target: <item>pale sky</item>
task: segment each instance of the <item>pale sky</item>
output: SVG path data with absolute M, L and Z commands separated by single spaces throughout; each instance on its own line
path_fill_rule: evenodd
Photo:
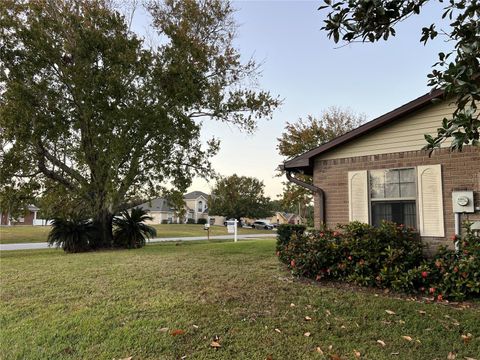
M 430 72 L 432 64 L 437 61 L 437 52 L 449 50 L 453 45 L 438 39 L 425 46 L 419 42 L 422 27 L 439 21 L 443 7 L 436 2 L 426 5 L 421 15 L 411 17 L 396 28 L 397 35 L 386 42 L 371 44 L 357 43 L 340 47 L 326 37 L 326 33 L 320 30 L 325 13 L 316 10 L 324 1 L 234 1 L 234 5 L 238 10 L 235 16 L 239 24 L 237 46 L 245 60 L 252 56 L 259 62 L 263 63 L 260 87 L 284 99 L 283 105 L 275 111 L 272 120 L 258 121 L 258 130 L 252 135 L 248 135 L 231 126 L 206 121 L 202 133 L 206 140 L 213 135 L 221 139 L 220 153 L 211 160 L 216 171 L 225 176 L 235 174 L 255 177 L 264 181 L 266 194 L 274 199 L 282 190 L 282 178 L 276 177 L 276 167 L 284 161 L 277 151 L 277 139 L 283 131 L 287 121 L 294 121 L 309 114 L 318 115 L 331 105 L 350 107 L 353 111 L 367 114 L 367 120 L 371 120 L 429 91 L 426 75 Z M 195 178 L 189 191 L 198 190 L 209 193 L 214 183 Z M 142 21 L 142 16 L 138 16 L 133 25 L 133 30 L 145 33 L 145 25 Z

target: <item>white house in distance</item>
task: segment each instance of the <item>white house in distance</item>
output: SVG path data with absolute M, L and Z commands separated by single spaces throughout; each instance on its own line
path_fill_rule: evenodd
M 163 198 L 156 198 L 142 204 L 138 205 L 138 207 L 147 210 L 149 214 L 154 219 L 148 222 L 150 224 L 173 223 L 186 223 L 190 219 L 196 224 L 200 218 L 207 219 L 208 215 L 208 194 L 200 191 L 194 191 L 184 195 L 185 207 L 186 212 L 184 218 L 179 218 L 175 212 L 175 209 L 169 204 L 167 199 Z

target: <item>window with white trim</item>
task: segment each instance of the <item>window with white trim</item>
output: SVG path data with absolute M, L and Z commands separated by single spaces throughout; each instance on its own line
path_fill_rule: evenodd
M 442 164 L 430 164 L 409 168 L 386 169 L 369 171 L 365 170 L 356 170 L 348 172 L 349 221 L 358 221 L 378 226 L 382 220 L 387 220 L 413 227 L 419 230 L 421 236 L 438 237 L 445 237 L 445 232 L 443 198 L 444 193 L 442 181 Z
M 417 228 L 416 201 L 416 175 L 414 167 L 404 169 L 386 169 L 369 171 L 371 225 L 379 226 L 383 220 L 392 221 L 398 224 L 403 224 L 410 227 Z

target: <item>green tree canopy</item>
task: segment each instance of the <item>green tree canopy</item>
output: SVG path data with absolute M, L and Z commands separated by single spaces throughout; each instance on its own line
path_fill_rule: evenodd
M 433 39 L 441 38 L 454 44 L 454 48 L 452 52 L 438 54 L 438 61 L 433 64 L 433 70 L 428 76 L 428 84 L 433 87 L 443 89 L 446 97 L 456 102 L 457 107 L 450 118 L 444 118 L 439 125 L 436 136 L 425 135 L 427 144 L 425 148 L 432 150 L 440 146 L 445 140 L 451 139 L 451 149 L 461 149 L 465 144 L 480 145 L 480 112 L 477 108 L 477 104 L 480 99 L 480 7 L 477 0 L 435 0 L 439 3 L 446 4 L 442 18 L 450 21 L 450 27 L 446 30 L 437 28 L 435 23 L 424 27 L 419 40 L 425 44 Z M 356 41 L 371 42 L 386 40 L 391 36 L 395 36 L 395 26 L 409 17 L 420 13 L 427 0 L 394 0 L 372 1 L 359 0 L 339 1 L 325 0 L 326 5 L 319 8 L 324 9 L 328 7 L 329 11 L 322 27 L 335 42 L 344 41 L 348 43 Z
M 254 88 L 258 67 L 253 60 L 243 63 L 232 43 L 236 28 L 229 2 L 220 0 L 194 0 L 151 2 L 148 8 L 153 18 L 153 25 L 161 39 L 161 45 L 152 49 L 140 38 L 130 31 L 124 16 L 110 6 L 107 0 L 66 0 L 32 1 L 3 0 L 0 5 L 0 134 L 2 146 L 0 176 L 1 190 L 35 185 L 40 196 L 53 184 L 60 189 L 56 193 L 69 192 L 69 204 L 79 203 L 84 216 L 92 217 L 99 232 L 97 247 L 107 247 L 112 245 L 112 218 L 132 196 L 152 197 L 161 193 L 168 182 L 181 191 L 190 185 L 193 176 L 211 173 L 209 159 L 219 149 L 219 141 L 212 138 L 205 147 L 200 138 L 201 121 L 205 118 L 231 123 L 245 131 L 254 131 L 257 119 L 269 117 L 279 101 L 268 93 Z
M 269 198 L 264 196 L 264 186 L 263 182 L 253 177 L 239 176 L 235 174 L 228 177 L 224 177 L 218 180 L 215 186 L 212 190 L 208 201 L 209 209 L 209 215 L 225 216 L 227 218 L 231 218 L 240 219 L 245 217 L 254 218 L 261 218 L 271 216 L 272 212 Z

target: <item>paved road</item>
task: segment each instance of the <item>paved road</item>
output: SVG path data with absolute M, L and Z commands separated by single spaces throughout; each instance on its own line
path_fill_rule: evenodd
M 6 244 L 0 244 L 0 251 L 5 250 L 16 250 L 39 249 L 44 249 L 48 248 L 48 244 L 46 243 L 28 243 Z M 149 243 L 165 242 L 180 241 L 192 241 L 207 240 L 207 236 L 200 236 L 198 237 L 182 237 L 160 238 L 155 238 L 150 240 Z M 257 234 L 237 235 L 238 239 L 248 239 L 267 238 L 271 238 L 276 237 L 276 231 L 275 233 Z M 221 235 L 217 236 L 211 236 L 210 239 L 212 240 L 225 239 L 229 239 L 233 240 L 233 235 Z

